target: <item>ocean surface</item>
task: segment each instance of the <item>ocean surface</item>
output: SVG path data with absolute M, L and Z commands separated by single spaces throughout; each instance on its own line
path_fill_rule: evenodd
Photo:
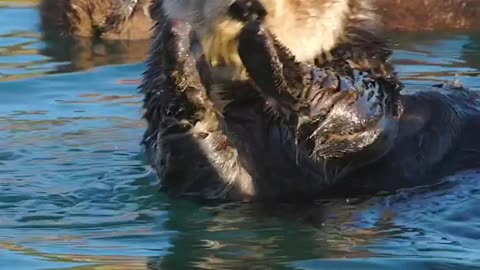
M 0 8 L 0 269 L 73 269 L 77 270 L 142 269 L 371 269 L 459 270 L 480 268 L 480 171 L 460 172 L 443 180 L 445 184 L 401 191 L 397 194 L 366 199 L 346 198 L 304 206 L 281 204 L 271 207 L 243 204 L 199 205 L 190 201 L 174 201 L 158 191 L 158 181 L 147 165 L 139 143 L 146 124 L 141 119 L 141 98 L 136 87 L 146 66 L 143 62 L 149 46 L 148 42 L 98 44 L 87 49 L 72 49 L 64 44 L 43 41 L 38 26 L 39 18 L 35 8 L 4 6 Z M 457 78 L 467 87 L 480 90 L 480 34 L 437 33 L 392 36 L 396 45 L 394 59 L 400 74 L 407 86 L 422 86 Z

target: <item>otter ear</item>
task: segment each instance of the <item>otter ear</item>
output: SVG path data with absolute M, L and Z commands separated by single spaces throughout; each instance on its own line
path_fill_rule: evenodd
M 251 21 L 244 26 L 239 36 L 238 53 L 251 79 L 256 85 L 259 92 L 266 98 L 268 103 L 274 103 L 278 110 L 276 111 L 297 111 L 301 102 L 297 99 L 305 87 L 303 83 L 303 75 L 305 67 L 295 62 L 294 57 L 257 21 Z

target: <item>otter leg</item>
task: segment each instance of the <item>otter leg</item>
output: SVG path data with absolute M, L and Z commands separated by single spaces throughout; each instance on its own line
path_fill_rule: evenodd
M 297 97 L 301 91 L 305 88 L 303 75 L 305 66 L 296 62 L 289 52 L 278 43 L 258 21 L 250 21 L 242 30 L 239 37 L 238 53 L 250 77 L 272 110 L 287 119 L 293 113 L 297 112 L 301 106 L 301 102 Z
M 254 194 L 251 177 L 243 167 L 239 160 L 237 151 L 223 130 L 223 123 L 213 104 L 208 98 L 205 86 L 209 85 L 208 77 L 209 71 L 203 56 L 200 44 L 193 34 L 189 25 L 185 23 L 168 21 L 158 25 L 158 36 L 154 39 L 148 68 L 144 75 L 144 80 L 141 88 L 145 95 L 144 103 L 145 113 L 144 117 L 149 124 L 143 140 L 149 161 L 158 173 L 164 189 L 172 195 L 188 195 L 214 199 L 238 197 L 242 199 Z

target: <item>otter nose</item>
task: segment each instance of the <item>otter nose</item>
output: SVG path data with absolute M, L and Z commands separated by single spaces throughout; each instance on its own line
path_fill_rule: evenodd
M 230 7 L 228 11 L 229 15 L 235 19 L 246 22 L 248 21 L 261 20 L 267 15 L 267 12 L 263 5 L 257 0 L 236 0 Z

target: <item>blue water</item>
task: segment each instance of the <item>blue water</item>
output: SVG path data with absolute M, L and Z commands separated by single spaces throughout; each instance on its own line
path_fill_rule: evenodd
M 405 190 L 395 195 L 362 200 L 351 198 L 305 206 L 279 205 L 273 207 L 238 204 L 203 206 L 187 201 L 173 201 L 158 191 L 158 182 L 146 164 L 139 144 L 145 124 L 141 119 L 141 97 L 137 92 L 136 83 L 145 67 L 143 59 L 149 44 L 96 44 L 92 50 L 74 50 L 42 41 L 38 28 L 38 14 L 34 8 L 0 7 L 0 269 L 319 269 L 480 269 L 480 173 L 476 171 L 462 172 L 447 178 L 442 185 Z M 396 44 L 395 61 L 407 86 L 421 86 L 457 77 L 468 87 L 480 90 L 480 34 L 397 35 L 393 37 Z

